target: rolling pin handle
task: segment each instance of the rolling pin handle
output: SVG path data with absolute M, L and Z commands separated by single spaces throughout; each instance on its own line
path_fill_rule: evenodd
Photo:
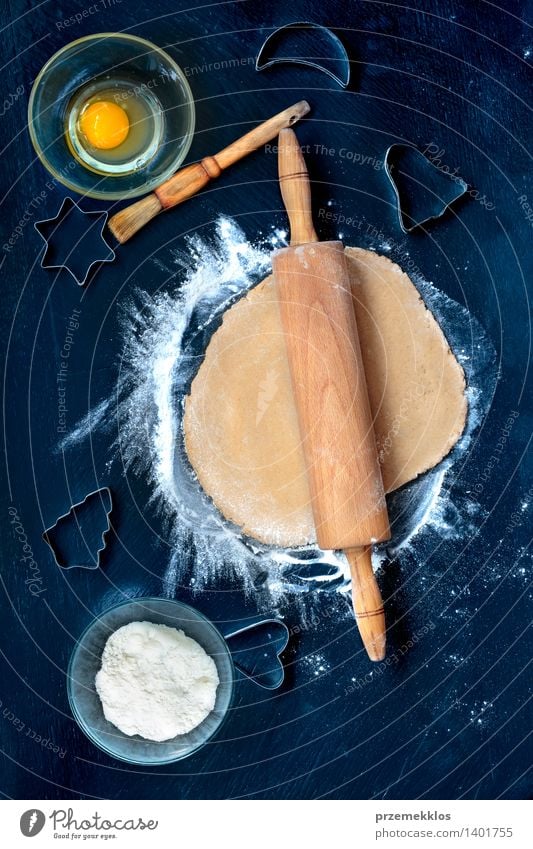
M 380 661 L 384 659 L 386 650 L 386 629 L 383 603 L 380 591 L 373 571 L 371 559 L 371 546 L 344 550 L 349 563 L 352 579 L 352 596 L 355 615 L 360 635 L 368 655 L 372 661 Z
M 279 146 L 282 153 L 278 158 L 279 181 L 282 196 L 290 222 L 291 246 L 295 246 L 318 241 L 318 237 L 313 225 L 311 207 L 311 192 L 306 164 L 296 135 L 292 129 L 282 129 L 279 134 Z
M 276 251 L 272 262 L 310 491 L 317 541 L 321 549 L 344 549 L 350 565 L 354 609 L 360 634 L 370 660 L 379 661 L 385 657 L 386 633 L 382 598 L 372 570 L 370 542 L 391 538 L 373 427 L 373 423 L 355 315 L 348 267 L 341 242 L 318 243 L 311 216 L 311 192 L 305 161 L 294 132 L 285 128 L 279 135 L 279 177 L 282 196 L 290 219 L 291 247 Z

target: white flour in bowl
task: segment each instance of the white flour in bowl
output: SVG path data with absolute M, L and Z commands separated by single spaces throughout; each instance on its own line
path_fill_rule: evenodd
M 106 719 L 128 736 L 139 735 L 146 739 L 160 742 L 187 733 L 199 725 L 214 708 L 219 679 L 215 663 L 199 644 L 180 630 L 160 624 L 139 621 L 130 623 L 118 629 L 108 639 L 102 655 L 102 665 L 95 679 L 96 689 L 100 697 Z

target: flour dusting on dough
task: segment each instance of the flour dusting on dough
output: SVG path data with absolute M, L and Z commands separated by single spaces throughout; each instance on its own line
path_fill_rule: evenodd
M 183 403 L 206 347 L 226 308 L 269 272 L 271 248 L 283 245 L 286 234 L 277 230 L 261 244 L 251 245 L 238 225 L 227 217 L 218 219 L 213 239 L 190 238 L 185 251 L 172 253 L 173 283 L 166 292 L 154 294 L 138 290 L 123 311 L 124 354 L 120 364 L 117 394 L 109 403 L 116 405 L 120 431 L 113 450 L 126 472 L 144 478 L 163 521 L 165 537 L 174 553 L 162 579 L 165 594 L 173 597 L 180 582 L 194 588 L 234 588 L 236 582 L 270 612 L 284 597 L 308 599 L 314 595 L 309 590 L 330 592 L 332 601 L 350 590 L 345 558 L 311 548 L 293 551 L 269 548 L 242 537 L 238 529 L 224 522 L 197 483 L 184 451 L 182 428 Z M 470 413 L 464 435 L 444 463 L 390 496 L 390 512 L 394 518 L 394 542 L 376 552 L 376 566 L 392 557 L 405 559 L 421 582 L 434 580 L 428 572 L 428 560 L 445 545 L 448 551 L 476 529 L 482 520 L 480 505 L 466 498 L 455 484 L 470 445 L 489 408 L 496 382 L 495 353 L 480 324 L 462 307 L 419 277 L 414 280 L 429 309 L 436 315 L 453 350 L 466 372 Z M 63 441 L 64 449 L 88 437 L 86 422 Z M 443 575 L 449 566 L 448 557 L 436 561 Z M 351 617 L 350 605 L 342 603 L 338 609 Z

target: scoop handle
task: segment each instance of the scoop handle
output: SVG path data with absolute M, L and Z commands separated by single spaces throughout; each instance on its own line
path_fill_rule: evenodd
M 279 134 L 279 144 L 278 167 L 280 187 L 283 200 L 290 221 L 291 247 L 318 241 L 318 237 L 313 225 L 311 207 L 311 192 L 307 167 L 295 133 L 292 129 L 282 129 Z

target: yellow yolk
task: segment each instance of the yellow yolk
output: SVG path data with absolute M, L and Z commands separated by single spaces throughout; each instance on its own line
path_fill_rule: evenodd
M 80 117 L 79 122 L 81 131 L 94 148 L 103 150 L 112 149 L 123 143 L 129 134 L 129 119 L 124 109 L 115 103 L 107 101 L 99 101 L 92 103 L 84 109 Z

